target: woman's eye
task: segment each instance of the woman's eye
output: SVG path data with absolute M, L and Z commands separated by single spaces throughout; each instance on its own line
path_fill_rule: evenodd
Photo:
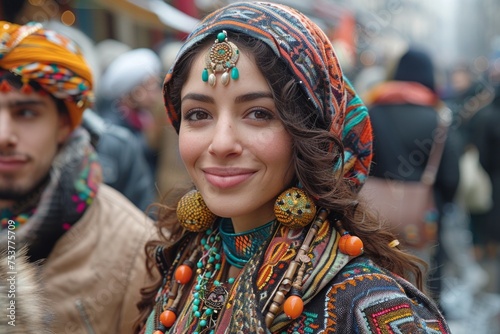
M 267 110 L 263 109 L 254 109 L 256 110 L 252 110 L 248 115 L 248 117 L 254 119 L 267 120 L 272 119 L 274 118 L 274 114 L 271 112 Z
M 207 112 L 200 110 L 193 110 L 185 114 L 184 119 L 190 121 L 198 121 L 205 120 L 210 118 L 210 116 Z

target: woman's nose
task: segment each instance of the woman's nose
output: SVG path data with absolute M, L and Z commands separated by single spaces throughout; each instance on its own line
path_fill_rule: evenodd
M 213 129 L 213 132 L 211 142 L 209 146 L 209 153 L 223 158 L 228 156 L 241 154 L 242 150 L 241 133 L 239 133 L 236 125 L 233 121 L 226 119 L 218 119 L 216 125 Z

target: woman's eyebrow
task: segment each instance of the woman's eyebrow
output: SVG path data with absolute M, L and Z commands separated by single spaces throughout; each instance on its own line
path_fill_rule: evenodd
M 273 95 L 269 92 L 252 92 L 246 94 L 240 95 L 235 98 L 235 103 L 243 103 L 248 102 L 254 100 L 265 98 L 273 99 Z M 196 93 L 187 93 L 181 100 L 182 103 L 186 100 L 193 100 L 201 102 L 210 103 L 215 103 L 215 99 L 212 97 L 204 94 Z
M 250 93 L 241 95 L 236 97 L 235 99 L 235 103 L 242 103 L 247 102 L 258 99 L 264 98 L 268 98 L 273 99 L 273 95 L 269 92 L 252 92 Z
M 184 102 L 186 100 L 192 100 L 209 103 L 214 103 L 215 101 L 213 98 L 207 95 L 196 93 L 187 93 L 181 100 L 181 102 Z

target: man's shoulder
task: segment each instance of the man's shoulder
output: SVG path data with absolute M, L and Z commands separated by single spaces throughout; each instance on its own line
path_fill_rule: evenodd
M 98 240 L 120 240 L 124 241 L 120 245 L 115 244 L 113 247 L 117 249 L 122 249 L 123 247 L 137 251 L 142 248 L 146 241 L 151 240 L 156 238 L 156 227 L 152 219 L 139 209 L 120 193 L 114 189 L 102 183 L 96 197 L 85 214 L 77 225 L 79 232 L 87 236 L 92 239 L 91 234 Z M 135 249 L 134 245 L 141 245 Z
M 90 210 L 95 210 L 94 214 L 101 215 L 104 217 L 110 217 L 114 221 L 121 220 L 120 224 L 124 227 L 131 222 L 133 222 L 133 226 L 138 225 L 149 228 L 153 223 L 151 219 L 147 217 L 146 213 L 141 210 L 122 194 L 113 188 L 105 184 L 101 184 L 94 203 L 91 205 Z

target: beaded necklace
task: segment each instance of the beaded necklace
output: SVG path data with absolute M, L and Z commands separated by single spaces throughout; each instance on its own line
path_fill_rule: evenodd
M 183 264 L 177 267 L 174 274 L 175 284 L 179 284 L 178 291 L 175 295 L 173 304 L 160 315 L 160 324 L 157 328 L 158 333 L 164 333 L 176 322 L 177 318 L 185 320 L 185 329 L 191 333 L 211 333 L 216 326 L 219 315 L 227 300 L 230 291 L 235 280 L 234 278 L 222 279 L 227 276 L 230 264 L 241 269 L 255 253 L 260 245 L 268 238 L 274 226 L 274 220 L 262 226 L 243 233 L 233 233 L 231 221 L 223 218 L 214 230 L 210 229 L 206 231 L 204 236 L 200 240 L 200 244 Z M 196 281 L 191 293 L 193 297 L 177 316 L 177 306 L 180 301 L 185 285 L 192 281 L 192 267 L 196 268 Z M 168 300 L 164 299 L 163 304 L 168 304 Z M 224 254 L 220 253 L 224 248 Z
M 207 238 L 202 238 L 201 243 L 205 251 L 197 263 L 197 281 L 193 291 L 192 312 L 193 317 L 198 319 L 196 328 L 194 333 L 215 327 L 219 312 L 223 307 L 229 294 L 223 283 L 216 278 L 222 278 L 221 268 L 222 264 L 222 257 L 220 253 L 221 245 L 221 239 L 218 228 L 214 231 L 209 230 Z M 235 278 L 230 278 L 227 282 L 231 286 Z

